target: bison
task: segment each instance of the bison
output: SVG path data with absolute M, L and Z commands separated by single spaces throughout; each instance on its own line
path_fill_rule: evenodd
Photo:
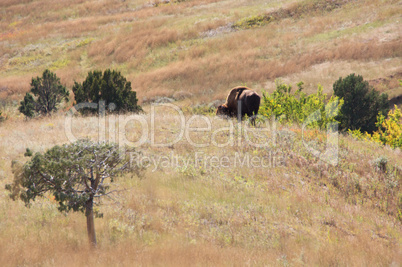
M 254 126 L 255 122 L 255 117 L 257 114 L 259 109 L 261 97 L 254 91 L 246 87 L 240 86 L 232 89 L 228 95 L 225 104 L 219 106 L 217 109 L 216 115 L 222 115 L 234 117 L 239 117 L 243 118 L 246 115 L 251 118 L 252 118 L 251 122 Z

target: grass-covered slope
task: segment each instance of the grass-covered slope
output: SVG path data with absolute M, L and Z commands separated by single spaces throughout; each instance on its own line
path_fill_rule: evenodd
M 37 200 L 30 209 L 26 208 L 21 201 L 12 202 L 4 188 L 0 198 L 0 261 L 10 266 L 21 265 L 53 265 L 71 266 L 96 264 L 101 266 L 120 265 L 131 266 L 134 262 L 146 265 L 176 265 L 180 264 L 221 265 L 247 264 L 260 265 L 301 265 L 305 264 L 326 265 L 391 265 L 400 263 L 401 221 L 401 151 L 382 147 L 377 144 L 358 141 L 348 136 L 339 136 L 338 166 L 334 166 L 318 160 L 309 149 L 324 151 L 326 147 L 327 133 L 316 130 L 303 130 L 298 126 L 282 126 L 269 121 L 265 132 L 260 128 L 239 130 L 240 124 L 210 116 L 192 119 L 186 114 L 186 121 L 192 128 L 200 128 L 201 132 L 190 131 L 179 142 L 167 147 L 156 147 L 148 140 L 137 149 L 139 154 L 133 155 L 133 163 L 146 167 L 141 177 L 122 176 L 111 187 L 118 190 L 103 201 L 99 209 L 105 216 L 94 221 L 99 245 L 96 252 L 89 251 L 84 214 L 60 214 L 52 197 Z M 6 120 L 1 126 L 0 188 L 12 182 L 11 160 L 26 161 L 23 155 L 27 146 L 34 151 L 43 151 L 55 145 L 68 142 L 68 125 L 64 116 L 25 121 Z M 180 120 L 175 110 L 156 108 L 154 143 L 168 143 L 180 136 Z M 125 142 L 137 142 L 144 133 L 139 122 L 127 116 L 117 117 L 108 116 L 107 121 L 107 139 L 124 138 Z M 103 125 L 96 117 L 73 117 L 71 132 L 75 137 L 98 140 L 99 127 Z M 145 118 L 150 131 L 152 117 L 148 114 Z M 211 121 L 211 129 L 206 131 L 206 118 Z M 260 148 L 255 144 L 269 144 Z M 207 146 L 198 148 L 194 144 Z M 228 144 L 222 148 L 217 145 Z M 233 133 L 229 130 L 232 123 Z
M 304 129 L 297 125 L 281 125 L 270 120 L 264 132 L 262 126 L 247 130 L 246 125 L 215 117 L 208 108 L 194 104 L 225 98 L 231 86 L 246 85 L 258 90 L 274 91 L 276 78 L 292 84 L 303 80 L 306 93 L 315 92 L 318 83 L 323 85 L 324 93 L 331 93 L 334 81 L 353 72 L 361 75 L 379 90 L 395 98 L 402 94 L 398 79 L 402 79 L 400 19 L 402 8 L 399 1 L 366 0 L 236 1 L 201 0 L 169 1 L 128 0 L 124 1 L 40 0 L 2 0 L 0 7 L 0 112 L 7 119 L 0 122 L 0 266 L 61 266 L 206 265 L 318 265 L 397 266 L 401 264 L 402 151 L 339 134 L 336 166 L 321 161 L 310 152 L 329 149 L 327 131 Z M 126 143 L 143 140 L 137 150 L 146 167 L 141 177 L 122 176 L 111 186 L 117 190 L 98 207 L 105 217 L 94 220 L 99 247 L 92 252 L 88 244 L 84 214 L 60 214 L 52 197 L 37 200 L 28 210 L 21 201 L 12 201 L 4 187 L 13 181 L 12 161 L 26 161 L 25 148 L 42 152 L 51 147 L 72 141 L 71 134 L 79 138 L 104 139 Z M 63 113 L 68 107 L 53 116 L 25 120 L 17 111 L 18 103 L 29 89 L 31 78 L 40 75 L 47 68 L 56 73 L 69 90 L 75 81 L 83 82 L 89 70 L 118 69 L 130 81 L 144 107 L 143 120 L 124 115 L 66 117 Z M 175 110 L 157 107 L 155 118 L 146 102 L 161 96 L 174 97 L 184 113 L 186 125 L 201 130 L 183 133 L 181 141 L 166 147 L 157 147 L 151 143 L 172 142 L 181 132 L 180 121 Z M 207 116 L 191 118 L 194 113 Z M 269 144 L 263 148 L 255 144 Z
M 245 1 L 191 0 L 186 1 L 154 2 L 146 0 L 120 1 L 91 1 L 71 0 L 59 2 L 43 0 L 39 1 L 1 1 L 0 68 L 1 97 L 8 96 L 18 100 L 28 90 L 30 77 L 40 74 L 46 68 L 56 71 L 64 83 L 71 86 L 74 80 L 82 80 L 91 69 L 115 68 L 121 70 L 132 82 L 141 99 L 145 100 L 157 96 L 191 95 L 202 101 L 208 101 L 212 98 L 223 98 L 227 89 L 237 84 L 246 84 L 257 89 L 271 89 L 273 80 L 279 77 L 287 82 L 297 82 L 301 80 L 313 88 L 320 82 L 328 92 L 335 79 L 353 72 L 359 73 L 368 80 L 382 78 L 400 72 L 401 58 L 401 36 L 400 31 L 401 7 L 398 1 L 365 0 L 353 1 L 341 0 L 265 1 L 259 0 Z M 386 91 L 394 88 L 381 88 Z

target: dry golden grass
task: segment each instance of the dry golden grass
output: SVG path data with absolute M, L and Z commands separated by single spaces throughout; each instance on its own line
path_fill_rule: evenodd
M 278 126 L 281 131 L 294 133 L 295 139 L 280 139 L 276 147 L 261 149 L 243 143 L 222 149 L 212 145 L 197 149 L 184 139 L 171 147 L 157 148 L 145 143 L 138 149 L 146 155 L 154 157 L 170 156 L 172 152 L 182 158 L 194 158 L 196 152 L 219 157 L 227 155 L 233 159 L 237 153 L 268 157 L 270 150 L 288 156 L 286 164 L 267 168 L 216 168 L 191 165 L 166 168 L 147 168 L 141 179 L 124 177 L 115 182 L 116 187 L 124 190 L 113 196 L 115 201 L 105 200 L 100 209 L 106 217 L 95 221 L 99 244 L 97 251 L 89 251 L 83 214 L 61 214 L 51 199 L 38 200 L 29 210 L 20 202 L 12 202 L 3 188 L 12 181 L 11 160 L 27 160 L 23 155 L 27 147 L 42 152 L 55 145 L 67 143 L 63 110 L 54 116 L 26 121 L 17 110 L 17 104 L 28 90 L 31 78 L 40 75 L 45 68 L 51 68 L 69 89 L 75 81 L 83 81 L 90 70 L 110 68 L 119 69 L 130 81 L 140 100 L 146 102 L 161 96 L 175 97 L 188 112 L 197 104 L 224 99 L 229 88 L 238 85 L 246 85 L 258 91 L 274 89 L 274 80 L 278 78 L 287 83 L 305 82 L 307 92 L 315 91 L 318 83 L 323 84 L 326 92 L 331 93 L 334 81 L 351 73 L 362 74 L 366 80 L 378 80 L 401 72 L 401 7 L 398 1 L 364 0 L 344 2 L 342 6 L 325 12 L 316 8 L 298 9 L 302 5 L 311 6 L 312 1 L 236 1 L 194 0 L 154 6 L 148 0 L 118 1 L 47 0 L 33 1 L 4 0 L 0 2 L 0 110 L 9 118 L 0 124 L 0 260 L 1 266 L 76 266 L 99 265 L 103 266 L 162 265 L 362 265 L 401 265 L 401 222 L 397 219 L 401 190 L 401 174 L 395 170 L 397 186 L 393 187 L 393 180 L 376 170 L 374 161 L 381 156 L 387 157 L 390 169 L 402 166 L 401 152 L 369 143 L 361 143 L 347 136 L 340 136 L 340 162 L 337 168 L 322 164 L 304 149 L 299 126 Z M 156 119 L 156 142 L 172 140 L 179 131 L 179 121 L 172 112 L 159 110 Z M 277 12 L 281 7 L 288 11 L 262 27 L 235 31 L 229 24 L 247 17 Z M 97 117 L 75 117 L 73 121 L 73 133 L 80 138 L 98 139 L 99 122 Z M 143 130 L 138 122 L 132 121 L 117 132 L 112 128 L 117 117 L 108 116 L 106 137 L 114 141 L 123 131 L 130 142 L 138 141 Z M 221 142 L 229 141 L 226 131 L 214 135 L 200 132 L 188 134 L 197 143 L 210 143 L 213 137 Z M 378 83 L 378 89 L 396 96 L 402 94 L 401 88 L 395 79 L 388 83 Z M 325 148 L 325 132 L 307 130 L 304 137 Z M 229 126 L 231 122 L 209 116 L 213 130 Z M 273 132 L 254 134 L 255 140 L 270 140 Z M 145 106 L 145 119 L 150 126 L 150 106 Z M 197 127 L 206 126 L 205 121 L 196 120 Z M 120 122 L 129 117 L 122 115 Z
M 2 31 L 0 49 L 4 55 L 0 60 L 5 63 L 0 80 L 4 84 L 11 79 L 19 79 L 42 71 L 41 67 L 47 60 L 57 61 L 56 53 L 38 61 L 36 53 L 30 52 L 23 58 L 19 58 L 19 52 L 30 44 L 45 45 L 50 44 L 63 52 L 69 61 L 59 67 L 63 72 L 68 71 L 65 82 L 69 86 L 76 80 L 84 79 L 88 70 L 113 67 L 122 70 L 135 85 L 140 97 L 150 98 L 161 93 L 172 95 L 179 91 L 186 91 L 206 102 L 205 90 L 214 92 L 214 99 L 233 85 L 242 84 L 252 85 L 259 89 L 277 78 L 291 79 L 292 83 L 299 82 L 292 78 L 302 76 L 307 80 L 316 80 L 314 73 L 306 78 L 306 71 L 324 63 L 355 62 L 353 72 L 360 73 L 367 72 L 365 67 L 369 62 L 391 60 L 381 74 L 387 76 L 400 70 L 401 61 L 400 32 L 397 22 L 400 18 L 400 6 L 394 0 L 385 4 L 380 1 L 345 1 L 334 9 L 301 1 L 265 5 L 264 1 L 240 2 L 235 5 L 224 1 L 191 1 L 153 6 L 146 1 L 123 2 L 119 1 L 99 2 L 71 1 L 60 3 L 49 1 L 30 2 L 25 5 L 16 4 L 12 1 L 3 4 L 6 11 L 0 22 Z M 203 33 L 219 28 L 244 17 L 266 13 L 276 14 L 273 22 L 259 28 L 234 32 L 219 33 L 213 38 L 203 38 Z M 57 40 L 64 39 L 72 42 L 78 38 L 91 39 L 86 45 L 69 47 L 69 41 L 65 44 Z M 20 98 L 28 88 L 16 90 L 9 85 L 13 98 Z M 344 74 L 343 68 L 335 68 L 331 76 L 338 77 Z M 374 79 L 382 77 L 371 72 L 366 79 Z M 48 13 L 39 12 L 45 5 Z M 11 69 L 8 62 L 14 62 Z M 331 87 L 325 86 L 328 93 Z
M 99 245 L 96 251 L 90 251 L 87 241 L 84 215 L 71 213 L 66 216 L 57 211 L 56 204 L 50 199 L 38 199 L 29 210 L 21 201 L 13 202 L 5 193 L 0 195 L 0 212 L 2 219 L 0 227 L 0 261 L 7 266 L 32 265 L 52 266 L 113 265 L 131 266 L 135 264 L 148 265 L 245 265 L 305 265 L 397 265 L 401 263 L 400 244 L 402 225 L 391 208 L 401 188 L 389 191 L 388 202 L 385 197 L 371 195 L 370 182 L 381 178 L 372 162 L 380 156 L 387 156 L 389 166 L 402 166 L 400 152 L 368 143 L 362 143 L 346 136 L 340 136 L 340 163 L 336 168 L 320 163 L 302 148 L 299 126 L 278 126 L 278 130 L 295 133 L 295 139 L 279 138 L 274 148 L 262 149 L 248 145 L 243 138 L 242 144 L 221 148 L 212 145 L 202 148 L 194 148 L 185 138 L 171 147 L 158 148 L 146 143 L 137 149 L 145 155 L 156 157 L 174 155 L 193 158 L 197 152 L 209 156 L 228 156 L 233 159 L 235 152 L 266 157 L 271 150 L 290 157 L 282 164 L 268 168 L 225 167 L 201 164 L 200 168 L 191 163 L 187 166 L 147 168 L 141 179 L 127 177 L 119 178 L 113 186 L 123 191 L 113 196 L 113 201 L 106 199 L 100 207 L 105 216 L 95 222 Z M 51 117 L 27 121 L 15 117 L 3 123 L 0 128 L 1 143 L 0 148 L 0 187 L 12 181 L 10 166 L 12 159 L 24 160 L 23 153 L 27 147 L 37 151 L 43 151 L 57 144 L 68 142 L 65 132 L 65 117 L 61 114 Z M 178 133 L 180 121 L 175 112 L 158 107 L 155 119 L 155 142 L 174 139 Z M 97 117 L 75 117 L 73 121 L 73 133 L 77 136 L 98 140 L 99 122 Z M 190 138 L 196 143 L 209 143 L 213 137 L 223 144 L 229 139 L 225 131 L 212 137 L 211 132 L 232 122 L 213 117 L 206 117 L 212 121 L 212 131 L 205 133 L 190 133 Z M 125 137 L 132 142 L 139 140 L 142 130 L 134 120 L 125 126 Z M 325 142 L 325 132 L 307 131 L 305 139 Z M 368 194 L 358 193 L 347 187 L 353 177 L 359 177 L 362 190 Z M 107 116 L 107 128 L 115 124 L 116 116 Z M 205 127 L 202 119 L 196 119 L 191 126 Z M 272 131 L 254 137 L 272 139 Z M 113 138 L 113 128 L 108 128 L 106 138 Z M 150 109 L 144 119 L 150 124 Z M 331 182 L 334 177 L 338 180 L 338 187 Z M 129 115 L 123 115 L 118 122 L 126 120 Z M 380 184 L 376 194 L 383 192 Z M 186 114 L 186 122 L 191 118 Z
M 345 77 L 357 69 L 362 69 L 359 74 L 365 77 L 373 77 L 373 80 L 378 79 L 380 77 L 388 77 L 390 72 L 391 74 L 398 73 L 399 69 L 399 59 L 395 58 L 396 59 L 384 59 L 370 62 L 352 61 L 339 61 L 325 62 L 321 64 L 317 64 L 301 72 L 288 75 L 282 77 L 279 79 L 285 83 L 290 84 L 294 81 L 304 81 L 307 92 L 312 93 L 317 89 L 317 84 L 321 84 L 328 93 L 332 91 L 332 86 L 335 80 L 339 79 L 339 77 Z M 390 98 L 395 96 L 394 94 L 400 94 L 400 90 L 394 80 L 394 84 L 388 87 L 379 84 L 375 85 L 376 90 L 388 93 Z M 275 81 L 268 81 L 264 87 L 267 88 L 275 88 Z M 390 68 L 391 65 L 396 67 Z

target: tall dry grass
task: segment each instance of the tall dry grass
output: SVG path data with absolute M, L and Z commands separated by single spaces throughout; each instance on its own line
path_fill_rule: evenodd
M 315 81 L 314 73 L 306 77 L 308 70 L 325 63 L 356 62 L 354 72 L 366 72 L 365 65 L 373 61 L 391 60 L 391 64 L 378 75 L 390 75 L 400 68 L 400 32 L 395 22 L 401 16 L 395 11 L 401 8 L 393 1 L 384 4 L 380 1 L 344 1 L 334 9 L 304 1 L 289 3 L 285 1 L 268 5 L 263 1 L 231 4 L 223 1 L 187 1 L 165 5 L 154 6 L 145 1 L 124 2 L 118 1 L 100 2 L 71 0 L 58 3 L 50 1 L 36 1 L 21 5 L 11 1 L 3 3 L 5 13 L 1 21 L 0 49 L 3 54 L 0 61 L 4 63 L 0 80 L 10 90 L 9 97 L 22 99 L 23 91 L 17 90 L 8 81 L 30 76 L 41 71 L 59 59 L 61 53 L 68 62 L 60 67 L 60 73 L 68 72 L 65 83 L 70 86 L 74 80 L 83 80 L 88 71 L 94 69 L 117 68 L 130 78 L 141 98 L 150 98 L 160 95 L 172 96 L 182 90 L 203 101 L 213 98 L 219 98 L 227 88 L 240 84 L 246 84 L 260 89 L 277 78 L 291 79 L 302 76 L 308 81 Z M 229 24 L 242 18 L 260 14 L 275 14 L 275 20 L 263 27 L 247 30 L 218 32 L 211 38 L 206 38 L 203 33 L 223 27 L 231 28 Z M 21 54 L 32 44 L 41 47 L 50 46 L 56 52 L 50 55 L 42 48 Z M 70 45 L 80 39 L 90 41 L 81 46 Z M 343 68 L 336 68 L 332 76 L 340 77 Z M 379 78 L 375 73 L 370 73 L 367 79 Z M 41 12 L 45 6 L 47 12 Z
M 210 95 L 210 92 L 222 92 L 235 85 L 240 83 L 263 83 L 267 80 L 274 80 L 281 77 L 302 72 L 315 65 L 328 62 L 366 60 L 368 54 L 372 60 L 378 60 L 401 55 L 402 51 L 398 41 L 394 41 L 387 43 L 375 43 L 367 44 L 359 42 L 345 42 L 337 44 L 337 48 L 329 51 L 318 47 L 314 52 L 310 51 L 306 53 L 289 55 L 286 59 L 282 58 L 278 59 L 258 60 L 259 56 L 255 50 L 251 49 L 247 51 L 232 51 L 226 55 L 224 54 L 196 57 L 173 63 L 165 67 L 136 76 L 134 83 L 136 89 L 146 96 L 150 94 L 154 95 L 160 94 L 159 89 L 162 85 L 166 88 L 177 88 L 177 90 L 185 90 L 199 96 L 206 94 Z M 201 49 L 201 53 L 207 53 Z M 180 85 L 185 83 L 185 87 Z M 191 53 L 196 52 L 192 50 Z M 332 88 L 325 88 L 329 90 Z
M 400 252 L 401 224 L 397 217 L 400 193 L 400 173 L 396 171 L 397 187 L 393 178 L 376 171 L 375 162 L 380 156 L 387 157 L 389 169 L 402 166 L 400 152 L 340 135 L 340 164 L 335 168 L 321 163 L 304 149 L 299 125 L 277 127 L 294 137 L 278 139 L 277 147 L 259 149 L 245 143 L 224 148 L 211 145 L 197 149 L 185 140 L 167 148 L 155 148 L 147 142 L 138 149 L 145 155 L 156 157 L 168 157 L 173 153 L 183 158 L 194 158 L 197 151 L 209 156 L 234 158 L 237 153 L 269 157 L 269 151 L 288 156 L 284 164 L 268 168 L 218 167 L 189 165 L 169 168 L 148 168 L 140 179 L 124 177 L 116 181 L 115 186 L 122 191 L 103 202 L 104 218 L 95 222 L 99 245 L 95 252 L 88 249 L 84 214 L 60 214 L 51 198 L 38 200 L 29 210 L 20 202 L 11 202 L 3 188 L 0 197 L 0 262 L 2 266 L 39 265 L 43 266 L 122 265 L 273 265 L 400 265 L 402 261 Z M 274 89 L 274 79 L 279 78 L 289 83 L 305 81 L 311 91 L 321 82 L 328 93 L 335 80 L 352 72 L 361 73 L 366 80 L 382 78 L 401 71 L 401 34 L 399 25 L 401 8 L 398 1 L 365 0 L 344 2 L 341 7 L 323 12 L 314 8 L 298 9 L 312 1 L 236 1 L 196 0 L 155 6 L 146 0 L 126 1 L 27 1 L 1 0 L 0 37 L 0 87 L 1 109 L 8 119 L 0 124 L 0 189 L 12 181 L 11 160 L 27 161 L 23 155 L 27 147 L 42 152 L 53 146 L 68 142 L 63 111 L 53 116 L 26 121 L 17 111 L 17 105 L 29 88 L 30 81 L 61 58 L 68 60 L 53 70 L 70 89 L 74 81 L 82 81 L 91 69 L 116 68 L 129 78 L 141 101 L 163 96 L 184 98 L 181 103 L 191 109 L 197 103 L 226 98 L 228 88 L 241 84 L 250 86 L 258 91 Z M 77 137 L 98 140 L 99 125 L 107 125 L 105 136 L 114 142 L 123 132 L 131 142 L 138 141 L 143 130 L 139 122 L 129 121 L 124 129 L 115 128 L 117 117 L 109 116 L 100 124 L 97 117 L 75 117 L 72 130 Z M 171 110 L 159 110 L 155 120 L 155 141 L 171 141 L 178 134 L 180 122 Z M 265 26 L 247 30 L 233 30 L 229 24 L 248 17 L 275 12 L 281 9 L 287 11 Z M 204 132 L 188 134 L 197 143 L 210 142 L 214 138 L 224 144 L 230 136 L 224 131 L 213 136 Z M 305 137 L 324 149 L 326 133 L 318 131 L 306 131 Z M 212 130 L 229 126 L 231 122 L 210 116 Z M 271 140 L 272 132 L 252 134 L 254 140 Z M 401 94 L 397 83 L 381 91 L 392 90 L 393 95 Z M 205 120 L 193 120 L 194 127 L 205 127 Z M 145 120 L 150 125 L 150 106 L 145 106 L 147 113 Z M 209 38 L 204 32 L 215 31 Z M 187 123 L 192 112 L 185 114 Z
M 270 151 L 279 156 L 288 156 L 284 163 L 266 168 L 227 167 L 208 165 L 196 166 L 194 161 L 187 166 L 147 168 L 140 178 L 121 177 L 112 186 L 121 191 L 102 202 L 100 210 L 105 216 L 95 222 L 99 245 L 96 251 L 90 251 L 85 230 L 85 218 L 83 214 L 60 214 L 51 198 L 39 199 L 28 210 L 21 201 L 13 202 L 5 193 L 0 195 L 0 261 L 6 266 L 29 265 L 53 265 L 70 266 L 98 264 L 103 266 L 140 264 L 147 265 L 186 265 L 190 264 L 213 265 L 251 264 L 256 265 L 302 265 L 306 264 L 329 265 L 397 265 L 401 263 L 400 246 L 401 224 L 395 215 L 384 210 L 386 198 L 371 196 L 362 200 L 363 193 L 357 193 L 347 186 L 358 176 L 362 189 L 372 193 L 366 185 L 370 181 L 383 183 L 372 162 L 380 156 L 387 157 L 389 166 L 402 166 L 399 152 L 370 143 L 362 143 L 346 136 L 340 136 L 340 164 L 336 167 L 331 167 L 318 161 L 303 149 L 299 126 L 276 126 L 284 135 L 277 139 L 276 145 L 265 149 L 256 148 L 243 140 L 241 146 L 237 142 L 239 132 L 235 132 L 235 144 L 223 149 L 210 144 L 212 137 L 223 143 L 228 140 L 227 130 L 212 136 L 213 131 L 236 122 L 208 116 L 212 127 L 210 132 L 193 132 L 188 135 L 196 143 L 209 143 L 205 148 L 195 148 L 185 138 L 170 147 L 158 148 L 147 142 L 137 149 L 145 155 L 156 157 L 169 156 L 173 153 L 184 158 L 193 158 L 197 152 L 207 156 L 229 156 L 232 160 L 236 152 L 254 156 L 268 156 Z M 12 181 L 11 160 L 25 160 L 23 155 L 27 146 L 35 151 L 44 151 L 54 145 L 68 142 L 65 132 L 65 116 L 60 115 L 27 121 L 14 117 L 0 125 L 1 142 L 0 147 L 0 187 Z M 106 137 L 110 140 L 124 133 L 129 141 L 138 141 L 143 130 L 136 121 L 129 121 L 124 129 L 117 130 L 117 117 L 109 115 L 101 125 L 98 117 L 74 117 L 72 130 L 75 136 L 98 140 L 99 126 L 106 125 Z M 179 131 L 180 121 L 175 111 L 158 107 L 155 119 L 155 142 L 173 140 Z M 313 141 L 325 146 L 325 132 L 307 130 L 304 134 L 306 141 Z M 254 140 L 272 140 L 272 131 L 249 135 Z M 205 128 L 205 120 L 196 118 L 190 126 Z M 150 125 L 150 109 L 146 108 L 145 120 Z M 125 121 L 129 115 L 122 115 L 119 122 Z M 339 186 L 331 182 L 335 177 Z M 185 114 L 188 123 L 191 114 Z M 380 195 L 380 185 L 376 191 Z

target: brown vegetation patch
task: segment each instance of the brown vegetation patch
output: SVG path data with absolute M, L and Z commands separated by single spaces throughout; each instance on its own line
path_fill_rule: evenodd
M 390 106 L 392 109 L 394 105 L 401 106 L 402 106 L 402 72 L 396 72 L 395 74 L 389 75 L 385 77 L 374 79 L 368 81 L 370 85 L 374 87 L 377 91 L 384 92 L 388 94 Z
M 136 88 L 143 93 L 147 93 L 152 88 L 157 88 L 159 84 L 164 84 L 169 88 L 180 88 L 196 95 L 209 94 L 209 88 L 214 92 L 218 92 L 222 90 L 227 90 L 228 87 L 236 85 L 236 81 L 256 81 L 261 82 L 274 79 L 294 73 L 300 72 L 316 64 L 338 60 L 365 60 L 368 58 L 378 59 L 382 58 L 402 56 L 402 48 L 399 41 L 395 41 L 386 43 L 376 42 L 368 43 L 356 41 L 352 42 L 348 41 L 340 42 L 334 49 L 329 49 L 318 47 L 302 54 L 295 54 L 287 58 L 273 59 L 268 61 L 260 60 L 256 60 L 255 57 L 243 51 L 233 51 L 231 55 L 223 56 L 212 56 L 182 61 L 170 64 L 166 67 L 139 75 L 134 82 Z M 180 84 L 186 84 L 184 88 Z
M 402 72 L 397 72 L 397 73 L 390 75 L 384 78 L 380 78 L 374 79 L 368 81 L 370 85 L 371 85 L 379 91 L 384 91 L 384 88 L 391 89 L 402 87 L 401 83 L 402 77 Z M 402 90 L 401 93 L 402 95 Z
M 118 62 L 121 63 L 126 62 L 135 57 L 144 58 L 148 51 L 158 47 L 167 45 L 176 41 L 182 36 L 177 30 L 162 27 L 164 20 L 155 20 L 147 24 L 139 23 L 135 23 L 129 32 L 122 32 L 121 34 L 112 36 L 99 41 L 94 42 L 90 45 L 88 55 L 96 61 L 104 62 L 105 58 L 110 56 Z

